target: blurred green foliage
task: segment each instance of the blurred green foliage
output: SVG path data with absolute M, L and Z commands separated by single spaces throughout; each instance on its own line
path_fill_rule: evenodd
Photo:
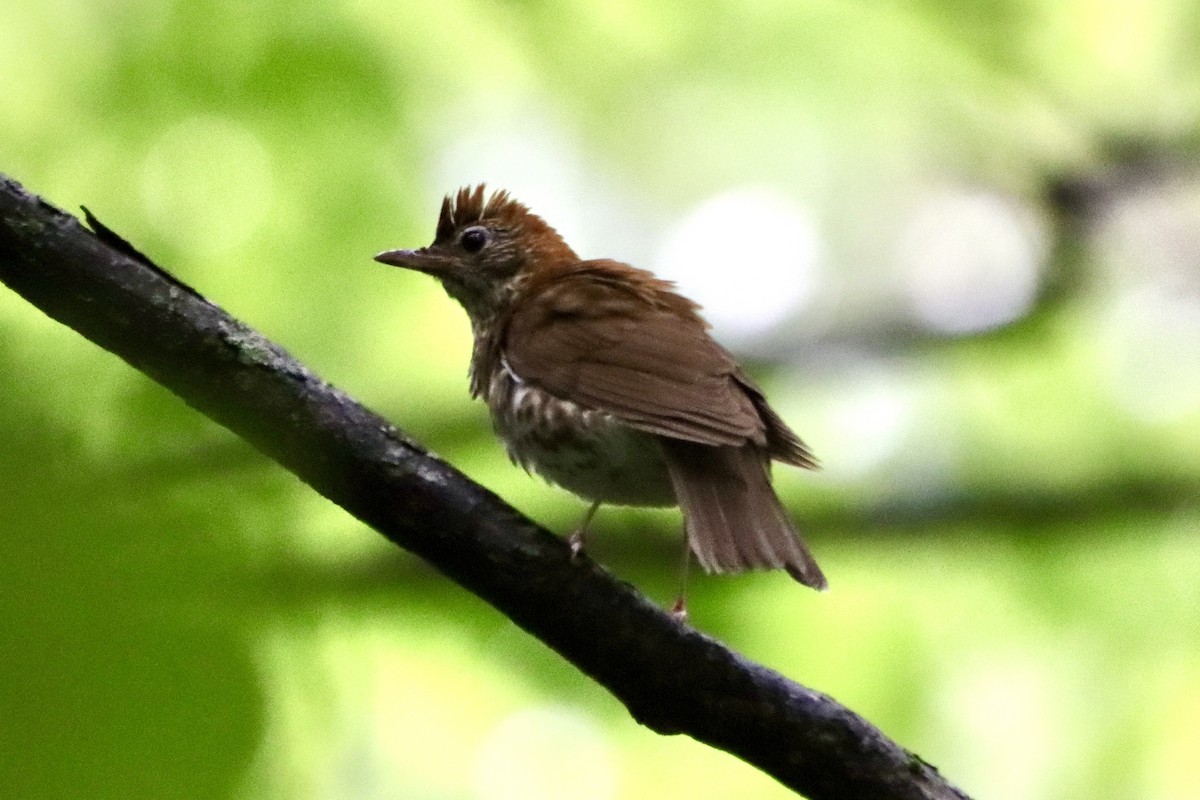
M 1200 687 L 1200 191 L 1194 137 L 1200 105 L 1200 18 L 1187 0 L 1007 0 L 1003 2 L 630 2 L 256 3 L 57 0 L 0 6 L 0 170 L 66 208 L 83 204 L 159 262 L 552 529 L 569 530 L 582 504 L 509 466 L 465 388 L 469 335 L 462 313 L 431 283 L 372 264 L 373 252 L 430 240 L 440 195 L 468 181 L 504 185 L 560 226 L 585 257 L 612 256 L 655 268 L 671 231 L 706 199 L 740 187 L 767 187 L 812 228 L 814 293 L 764 334 L 722 328 L 827 466 L 816 476 L 779 469 L 778 482 L 832 581 L 827 596 L 803 591 L 778 574 L 694 579 L 690 611 L 696 626 L 861 712 L 979 798 L 1190 798 L 1199 793 Z M 0 795 L 7 797 L 503 798 L 784 797 L 781 787 L 725 754 L 639 729 L 615 702 L 497 614 L 314 495 L 299 482 L 117 360 L 0 290 L 0 720 Z M 675 589 L 678 514 L 610 509 L 599 515 L 593 555 L 664 603 Z M 796 247 L 796 230 L 755 225 L 750 214 L 734 246 Z M 714 273 L 730 287 L 747 265 L 727 262 Z

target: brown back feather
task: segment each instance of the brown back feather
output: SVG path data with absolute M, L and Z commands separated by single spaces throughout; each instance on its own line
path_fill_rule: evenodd
M 711 338 L 695 304 L 673 291 L 673 284 L 616 261 L 585 261 L 569 267 L 532 274 L 513 303 L 501 336 L 502 353 L 517 376 L 563 399 L 615 415 L 634 428 L 667 437 L 714 446 L 738 446 L 751 443 L 788 462 L 807 466 L 812 463 L 798 439 L 766 404 L 761 392 L 745 375 L 729 353 Z

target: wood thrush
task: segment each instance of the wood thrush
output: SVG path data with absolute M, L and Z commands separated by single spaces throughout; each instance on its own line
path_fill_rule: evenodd
M 487 402 L 495 429 L 515 463 L 592 502 L 583 527 L 600 504 L 682 507 L 687 545 L 707 572 L 736 572 L 757 568 L 782 568 L 802 584 L 824 590 L 826 580 L 769 483 L 771 460 L 813 469 L 816 462 L 799 437 L 784 423 L 730 353 L 712 338 L 697 306 L 650 273 L 612 260 L 581 260 L 550 225 L 501 190 L 486 197 L 483 184 L 444 198 L 433 244 L 416 250 L 391 250 L 376 255 L 376 261 L 433 275 L 467 312 L 475 338 L 469 373 L 471 394 Z

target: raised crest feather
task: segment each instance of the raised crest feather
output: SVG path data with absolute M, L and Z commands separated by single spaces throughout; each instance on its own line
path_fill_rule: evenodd
M 535 265 L 539 268 L 557 267 L 577 262 L 579 258 L 553 227 L 523 204 L 517 201 L 505 190 L 494 191 L 489 197 L 486 193 L 486 184 L 464 187 L 444 198 L 440 212 L 434 245 L 450 245 L 465 228 L 477 225 L 484 225 L 503 235 L 497 238 L 506 240 L 509 250 L 523 255 L 520 263 Z
M 436 240 L 440 242 L 450 240 L 456 232 L 464 227 L 486 221 L 494 221 L 509 225 L 527 228 L 532 233 L 554 230 L 545 221 L 531 212 L 527 206 L 513 199 L 506 190 L 499 190 L 486 197 L 486 184 L 481 183 L 473 187 L 467 186 L 459 189 L 457 193 L 446 195 L 443 201 L 436 232 Z

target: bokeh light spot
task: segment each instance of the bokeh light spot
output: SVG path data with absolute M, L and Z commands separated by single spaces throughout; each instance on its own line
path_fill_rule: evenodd
M 1109 388 L 1120 404 L 1132 415 L 1146 422 L 1173 422 L 1200 411 L 1200 296 L 1167 292 L 1155 287 L 1130 293 L 1118 302 L 1103 331 L 1103 343 Z
M 657 259 L 657 274 L 678 284 L 682 292 L 700 304 L 722 340 L 745 341 L 762 335 L 813 300 L 820 282 L 821 238 L 810 211 L 769 188 L 744 187 L 717 194 L 690 211 L 667 233 Z
M 919 320 L 936 331 L 958 334 L 989 330 L 1012 321 L 1027 313 L 1035 301 L 1045 250 L 1045 232 L 1039 229 L 1032 214 L 999 194 L 977 191 L 960 191 L 932 195 L 919 204 L 902 232 L 897 257 L 911 309 Z
M 911 440 L 915 426 L 916 399 L 910 389 L 886 367 L 865 363 L 845 379 L 823 422 L 831 440 L 840 443 L 836 458 L 829 458 L 823 463 L 828 475 L 839 480 L 855 480 L 887 468 Z

